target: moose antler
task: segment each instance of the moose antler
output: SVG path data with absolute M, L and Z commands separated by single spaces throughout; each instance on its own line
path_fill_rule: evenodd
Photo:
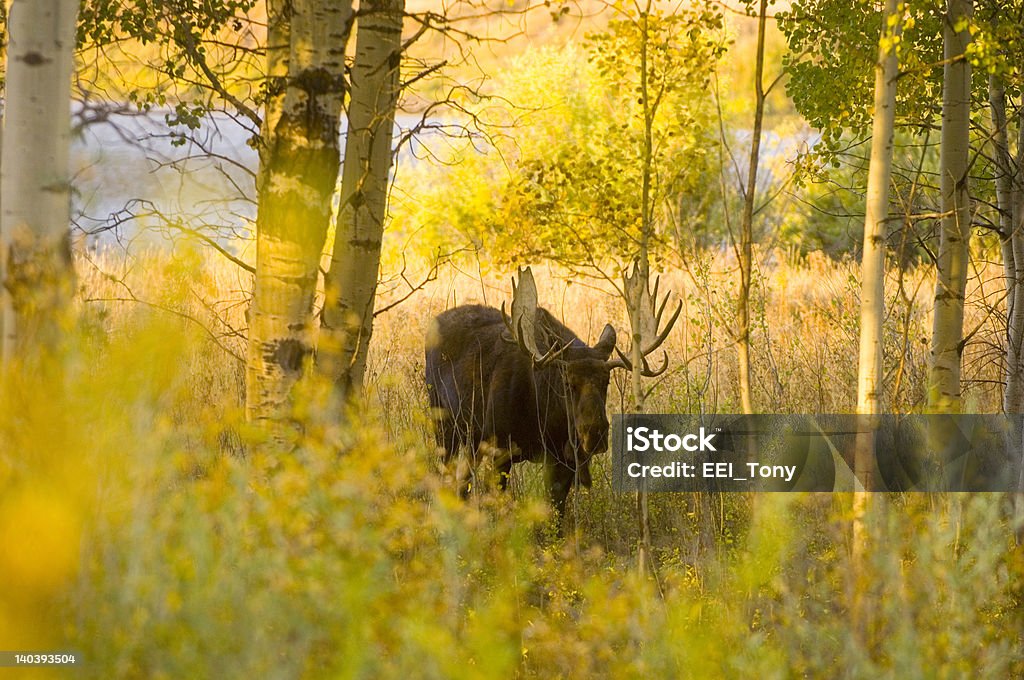
M 663 352 L 662 365 L 657 370 L 652 369 L 648 361 L 648 356 L 657 350 L 664 342 L 673 328 L 682 310 L 682 302 L 678 303 L 676 308 L 660 332 L 658 330 L 661 326 L 670 296 L 667 292 L 656 309 L 654 303 L 658 298 L 660 282 L 660 276 L 655 279 L 653 292 L 648 289 L 646 277 L 640 275 L 639 266 L 634 262 L 633 274 L 624 274 L 624 291 L 634 332 L 638 331 L 642 343 L 640 352 L 641 374 L 646 377 L 656 377 L 668 370 L 668 352 Z M 620 350 L 616 347 L 617 359 L 607 362 L 611 368 L 622 368 L 633 370 L 632 361 Z
M 512 279 L 513 295 L 511 310 L 511 320 L 506 312 L 504 301 L 501 308 L 502 318 L 513 339 L 525 353 L 531 357 L 535 368 L 543 368 L 559 357 L 572 343 L 567 343 L 559 347 L 557 343 L 547 353 L 542 353 L 537 346 L 536 339 L 538 296 L 535 281 L 530 266 L 518 269 L 518 286 L 516 279 Z

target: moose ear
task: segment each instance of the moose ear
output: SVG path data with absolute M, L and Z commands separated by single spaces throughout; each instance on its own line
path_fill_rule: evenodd
M 606 360 L 611 355 L 616 343 L 616 332 L 612 326 L 608 323 L 605 327 L 597 343 L 594 347 Z

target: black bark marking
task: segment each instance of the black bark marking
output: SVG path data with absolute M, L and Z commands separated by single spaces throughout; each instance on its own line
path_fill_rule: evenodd
M 349 242 L 350 246 L 356 249 L 369 250 L 378 250 L 381 246 L 381 240 L 379 239 L 367 238 L 369 239 L 350 239 Z
M 304 69 L 294 79 L 294 85 L 307 92 L 312 99 L 323 94 L 340 92 L 344 93 L 346 82 L 343 74 L 335 74 L 323 67 Z
M 273 350 L 266 355 L 266 359 L 281 366 L 284 371 L 289 372 L 297 372 L 301 370 L 304 360 L 310 353 L 310 348 L 305 345 L 296 339 L 289 338 L 277 342 L 273 344 Z
M 20 58 L 27 66 L 38 66 L 47 63 L 51 61 L 38 52 L 33 51 L 26 54 Z

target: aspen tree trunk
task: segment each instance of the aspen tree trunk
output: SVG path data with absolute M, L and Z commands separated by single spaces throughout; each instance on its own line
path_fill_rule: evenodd
M 631 387 L 634 412 L 643 412 L 645 404 L 641 372 L 644 360 L 643 351 L 645 323 L 645 316 L 653 318 L 652 302 L 649 295 L 645 295 L 649 290 L 649 242 L 653 224 L 651 197 L 651 179 L 653 159 L 653 122 L 654 112 L 651 106 L 648 77 L 649 18 L 652 4 L 649 0 L 641 19 L 642 32 L 641 43 L 641 95 L 644 113 L 644 133 L 642 159 L 641 215 L 642 219 L 638 256 L 634 268 L 632 285 L 626 280 L 624 288 L 627 292 L 628 315 L 631 322 Z M 645 576 L 651 559 L 651 540 L 649 516 L 649 500 L 644 479 L 637 495 L 637 507 L 640 525 L 640 540 L 638 546 L 638 572 Z
M 765 38 L 768 0 L 760 0 L 758 12 L 758 27 L 756 48 L 754 81 L 755 107 L 746 184 L 743 188 L 743 204 L 737 253 L 740 276 L 736 313 L 736 339 L 739 392 L 741 409 L 744 414 L 750 415 L 756 413 L 752 392 L 752 376 L 750 350 L 751 321 L 750 316 L 750 301 L 753 278 L 753 227 L 765 99 L 763 79 Z M 752 461 L 757 460 L 757 445 L 752 437 L 748 443 L 747 458 Z M 758 513 L 758 500 L 755 493 L 750 498 L 750 511 L 752 518 Z
M 1006 331 L 1007 353 L 1003 407 L 1006 414 L 1018 414 L 1024 412 L 1024 361 L 1022 355 L 1024 339 L 1024 280 L 1024 217 L 1021 213 L 1021 207 L 1024 202 L 1024 178 L 1019 165 L 1010 154 L 1005 85 L 997 74 L 989 76 L 989 97 L 993 130 L 993 140 L 996 171 L 996 192 L 1007 295 L 1007 326 Z
M 853 507 L 852 555 L 856 578 L 867 556 L 868 548 L 865 521 L 874 484 L 876 416 L 883 412 L 883 373 L 884 345 L 883 341 L 885 254 L 895 115 L 896 81 L 898 74 L 898 61 L 896 49 L 901 32 L 902 9 L 897 0 L 886 0 L 877 62 L 875 66 L 875 87 L 871 153 L 867 187 L 861 275 L 862 279 L 857 411 L 863 423 L 871 426 L 857 435 L 854 464 L 855 477 L 862 487 L 854 490 Z M 860 584 L 855 581 L 853 612 L 857 631 L 867 631 L 866 618 Z
M 258 193 L 262 192 L 269 172 L 271 159 L 269 151 L 273 145 L 274 133 L 282 112 L 287 84 L 290 50 L 291 13 L 289 0 L 267 0 L 267 18 L 268 24 L 266 54 L 266 99 L 260 133 L 259 160 Z
M 332 258 L 325 285 L 326 291 L 318 352 L 318 369 L 335 384 L 337 394 L 343 399 L 359 392 L 362 387 L 373 323 L 374 307 L 391 168 L 394 118 L 399 92 L 402 24 L 405 0 L 373 0 L 361 2 L 349 109 L 340 203 Z
M 15 0 L 10 9 L 4 121 L 4 138 L 7 142 L 0 152 L 0 193 L 3 197 L 0 236 L 0 296 L 2 300 L 2 354 L 4 362 L 55 347 L 59 341 L 74 289 L 74 277 L 70 246 L 70 183 L 69 166 L 71 77 L 78 6 L 78 0 Z
M 959 412 L 961 408 L 960 368 L 963 346 L 963 316 L 967 272 L 969 264 L 970 206 L 967 177 L 971 94 L 971 67 L 969 61 L 963 58 L 971 37 L 965 24 L 960 31 L 954 30 L 973 14 L 972 0 L 948 0 L 944 29 L 944 59 L 943 107 L 940 161 L 941 221 L 931 353 L 928 381 L 928 407 L 934 412 Z
M 897 0 L 886 0 L 883 31 L 880 42 L 879 59 L 875 67 L 875 96 L 871 151 L 867 189 L 862 262 L 861 326 L 860 331 L 858 386 L 858 413 L 871 415 L 881 413 L 882 400 L 885 249 L 894 129 L 897 68 L 896 41 L 900 33 L 900 15 L 897 10 Z
M 658 296 L 659 281 L 656 277 L 652 291 L 650 265 L 650 245 L 655 233 L 655 214 L 654 124 L 662 92 L 650 79 L 652 44 L 650 30 L 650 17 L 655 4 L 649 0 L 639 16 L 640 40 L 640 102 L 643 108 L 643 137 L 640 151 L 641 167 L 641 226 L 637 241 L 637 252 L 631 273 L 624 272 L 622 292 L 629 316 L 631 344 L 630 357 L 631 410 L 638 413 L 645 411 L 647 393 L 644 389 L 643 378 L 656 376 L 667 367 L 667 363 L 657 370 L 649 367 L 647 357 L 658 349 L 677 320 L 681 307 L 681 303 L 667 321 L 663 318 L 670 295 Z M 644 575 L 649 570 L 656 575 L 656 567 L 652 558 L 648 495 L 644 481 L 636 497 L 640 535 L 638 546 L 638 572 Z
M 744 194 L 744 202 L 741 220 L 738 254 L 740 274 L 740 286 L 737 305 L 737 346 L 740 400 L 743 413 L 754 414 L 751 379 L 750 348 L 750 297 L 752 285 L 753 263 L 752 247 L 753 241 L 753 217 L 754 213 L 765 98 L 763 82 L 765 36 L 768 0 L 761 0 L 759 10 L 755 70 L 755 111 L 750 150 L 747 182 Z
M 653 301 L 649 293 L 649 283 L 650 277 L 646 233 L 641 238 L 641 252 L 634 265 L 632 275 L 627 274 L 624 278 L 624 289 L 631 328 L 631 346 L 630 359 L 632 366 L 630 378 L 631 392 L 631 408 L 634 413 L 643 413 L 645 408 L 645 394 L 642 381 L 642 368 L 644 364 L 643 347 L 647 336 L 658 333 L 651 320 L 654 318 Z M 636 495 L 636 503 L 640 534 L 638 545 L 637 563 L 638 573 L 645 576 L 651 563 L 651 538 L 649 516 L 649 501 L 645 479 Z M 649 195 L 645 183 L 642 202 L 645 203 Z M 645 180 L 649 176 L 645 169 Z
M 900 13 L 897 0 L 887 0 L 884 12 L 884 24 L 880 41 L 878 61 L 875 66 L 875 94 L 871 152 L 867 189 L 861 276 L 862 280 L 857 414 L 872 416 L 882 413 L 883 343 L 885 252 L 894 129 L 896 85 L 898 70 L 896 46 L 900 33 Z M 872 490 L 874 473 L 873 436 L 858 442 L 854 470 L 866 493 Z M 855 507 L 866 506 L 867 497 L 860 493 L 855 498 Z M 855 546 L 857 542 L 857 528 L 862 528 L 860 522 L 855 522 Z M 863 514 L 855 512 L 856 519 Z
M 326 0 L 292 0 L 288 3 L 271 3 L 268 60 L 271 96 L 264 122 L 265 139 L 258 176 L 257 252 L 254 297 L 250 308 L 246 406 L 248 419 L 265 426 L 274 445 L 286 444 L 292 428 L 287 424 L 291 389 L 301 375 L 312 348 L 313 321 L 312 309 L 322 251 L 326 237 L 339 163 L 338 125 L 344 92 L 344 53 L 354 14 L 351 3 Z M 289 48 L 284 55 L 284 38 Z
M 1006 358 L 1003 412 L 1014 417 L 1024 412 L 1024 310 L 1024 145 L 1024 111 L 1017 111 L 1018 155 L 1016 159 L 1011 155 L 1009 143 L 1010 128 L 1006 113 L 1007 97 L 1004 84 L 998 74 L 989 76 L 989 98 L 993 132 L 994 155 L 996 168 L 996 193 L 1007 296 Z M 1015 418 L 1006 435 L 1007 452 L 1016 453 L 1016 492 L 1012 499 L 1018 519 L 1024 514 L 1024 433 L 1019 420 Z M 1018 546 L 1024 541 L 1024 531 L 1018 530 L 1015 536 Z

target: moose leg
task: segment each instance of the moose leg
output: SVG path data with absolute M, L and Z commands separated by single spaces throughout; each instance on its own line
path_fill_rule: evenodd
M 555 462 L 547 464 L 547 483 L 549 496 L 557 524 L 560 528 L 565 513 L 567 497 L 575 477 L 575 472 L 562 463 Z
M 459 497 L 464 500 L 468 498 L 471 486 L 471 480 L 474 470 L 474 463 L 471 459 L 473 454 L 468 453 L 464 456 L 459 456 L 456 468 L 456 481 Z
M 510 451 L 497 445 L 491 439 L 482 441 L 470 455 L 460 458 L 456 473 L 460 497 L 464 499 L 468 497 L 471 491 L 480 490 L 492 484 L 496 474 L 500 489 L 506 490 L 512 463 L 512 455 Z
M 573 484 L 581 486 L 589 489 L 592 485 L 592 479 L 589 459 L 585 460 L 581 462 L 579 455 L 572 443 L 566 443 L 563 450 L 563 460 L 571 461 L 575 462 L 576 471 L 573 475 Z
M 503 491 L 507 488 L 507 480 L 511 469 L 512 455 L 510 450 L 496 444 L 494 438 L 482 442 L 478 448 L 476 477 L 479 483 L 490 485 L 496 480 Z
M 511 457 L 507 456 L 503 462 L 497 466 L 499 486 L 502 491 L 507 491 L 510 479 L 512 463 Z

